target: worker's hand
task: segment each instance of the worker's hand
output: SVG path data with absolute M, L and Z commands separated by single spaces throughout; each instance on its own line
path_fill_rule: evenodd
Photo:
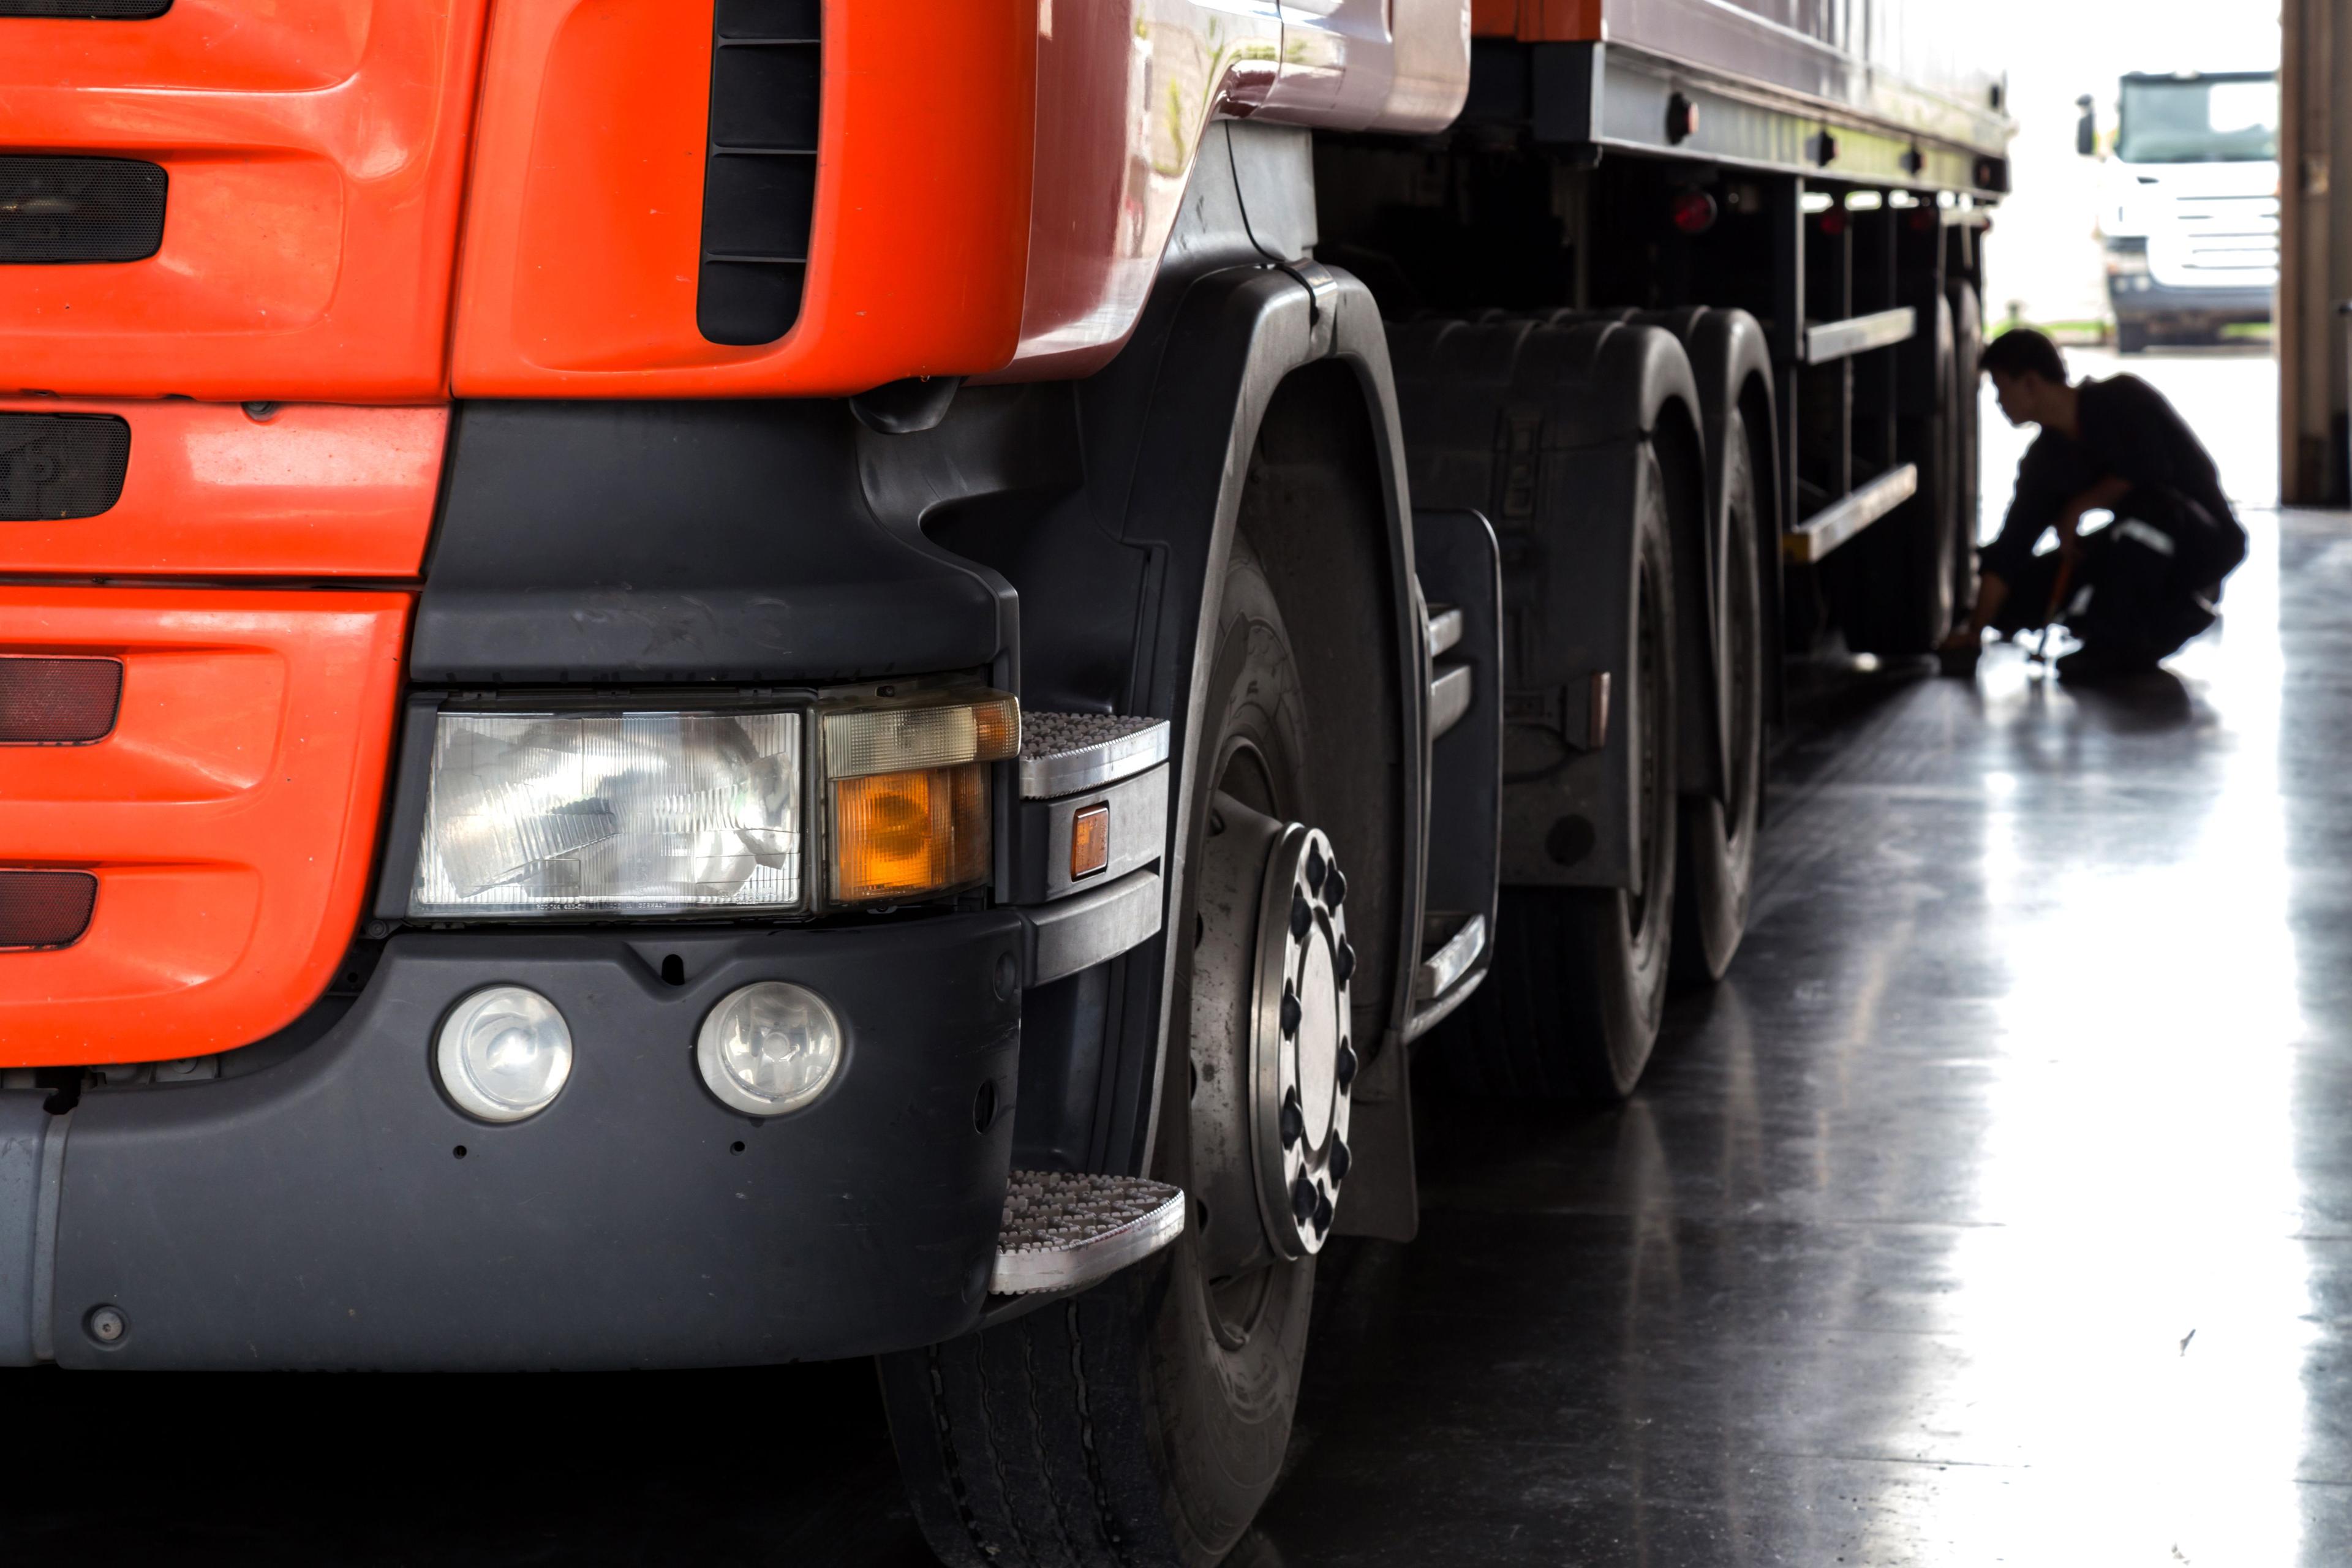
M 1979 649 L 1981 643 L 1981 629 L 1971 625 L 1964 625 L 1952 630 L 1939 646 L 1939 651 L 1948 653 L 1959 653 Z
M 2071 564 L 2078 561 L 2082 548 L 2080 530 L 2083 512 L 2072 509 L 2061 513 L 2055 523 L 2059 551 L 2062 560 Z

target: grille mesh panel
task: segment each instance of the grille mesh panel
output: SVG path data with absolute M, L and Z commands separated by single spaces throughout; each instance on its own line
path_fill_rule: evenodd
M 820 0 L 718 0 L 714 27 L 711 103 L 698 296 L 698 328 L 710 342 L 744 347 L 773 342 L 790 330 L 799 314 L 808 263 L 814 205 L 821 79 Z
M 87 931 L 93 910 L 98 879 L 89 872 L 0 870 L 0 949 L 51 948 L 70 945 Z
M 67 156 L 0 156 L 0 263 L 36 264 L 129 262 L 152 257 L 161 246 L 168 182 L 165 171 L 156 164 L 132 160 Z
M 58 521 L 95 516 L 109 510 L 120 498 L 127 470 L 131 429 L 122 418 L 112 416 L 40 415 L 0 412 L 0 521 Z
M 0 658 L 0 744 L 82 744 L 101 740 L 113 730 L 119 708 L 122 677 L 122 664 L 110 658 Z
M 169 11 L 173 0 L 0 0 L 0 17 L 19 17 L 132 21 L 155 19 Z

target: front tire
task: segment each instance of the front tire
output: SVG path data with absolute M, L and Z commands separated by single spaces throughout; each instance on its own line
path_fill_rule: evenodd
M 1257 555 L 1237 538 L 1213 612 L 1219 622 L 1200 734 L 1186 879 L 1170 910 L 1169 939 L 1180 944 L 1152 1174 L 1186 1191 L 1188 1226 L 1164 1254 L 1081 1295 L 948 1344 L 881 1360 L 894 1438 L 915 1514 L 931 1550 L 955 1568 L 1212 1568 L 1238 1543 L 1276 1484 L 1288 1444 L 1309 1328 L 1316 1255 L 1284 1258 L 1268 1247 L 1255 1205 L 1253 1108 L 1242 1070 L 1255 1000 L 1234 958 L 1256 952 L 1257 900 L 1211 872 L 1225 815 L 1314 821 L 1315 797 L 1301 683 L 1280 608 Z

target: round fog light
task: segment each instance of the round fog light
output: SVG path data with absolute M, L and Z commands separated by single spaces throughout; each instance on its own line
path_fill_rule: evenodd
M 549 999 L 522 986 L 499 985 L 474 992 L 462 1000 L 444 1022 L 437 1038 L 436 1063 L 445 1092 L 467 1114 L 489 1122 L 513 1122 L 542 1111 L 564 1088 L 572 1064 L 572 1043 L 563 1018 Z
M 831 1008 L 814 993 L 793 984 L 771 981 L 752 984 L 729 994 L 708 1015 L 698 1036 L 697 1057 L 700 1073 L 711 1091 L 728 1106 L 758 1116 L 777 1115 L 808 1103 L 824 1089 L 836 1071 L 842 1057 L 842 1031 Z

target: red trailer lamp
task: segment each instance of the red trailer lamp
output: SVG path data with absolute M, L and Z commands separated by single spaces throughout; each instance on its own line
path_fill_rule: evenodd
M 1672 222 L 1676 230 L 1688 237 L 1703 235 L 1714 227 L 1719 216 L 1718 205 L 1715 197 L 1706 191 L 1692 188 L 1678 192 L 1672 200 L 1670 213 Z
M 772 1116 L 796 1110 L 817 1098 L 835 1076 L 844 1057 L 844 1036 L 836 1015 L 816 993 L 790 982 L 762 981 L 739 988 L 721 999 L 705 1018 L 697 1037 L 697 1063 L 707 1088 L 726 1105 L 753 1116 Z
M 991 864 L 990 764 L 1013 757 L 1021 743 L 1018 700 L 1003 692 L 927 694 L 905 700 L 845 705 L 823 715 L 824 768 L 828 783 L 832 899 L 841 904 L 899 903 L 984 882 Z
M 519 1121 L 544 1111 L 562 1091 L 572 1069 L 574 1050 L 567 1025 L 556 1005 L 539 993 L 520 985 L 494 985 L 476 991 L 464 997 L 445 1019 L 436 1037 L 435 1062 L 441 1086 L 451 1100 L 468 1116 L 491 1124 Z

